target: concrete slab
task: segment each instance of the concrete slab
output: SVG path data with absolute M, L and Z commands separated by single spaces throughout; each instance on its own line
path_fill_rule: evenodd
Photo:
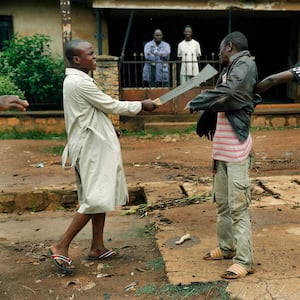
M 228 289 L 233 297 L 240 299 L 276 299 L 282 297 L 293 300 L 300 299 L 300 263 L 297 259 L 300 255 L 300 232 L 299 211 L 288 204 L 261 208 L 253 207 L 251 209 L 256 271 L 253 275 L 234 281 L 229 281 Z M 201 258 L 208 251 L 217 245 L 215 230 L 216 223 L 215 208 L 214 204 L 198 204 L 187 207 L 174 208 L 163 212 L 156 220 L 159 231 L 157 235 L 157 243 L 165 262 L 168 279 L 172 284 L 189 284 L 195 282 L 208 282 L 221 280 L 220 274 L 232 264 L 231 260 L 211 261 L 206 261 Z M 184 233 L 189 233 L 193 239 L 187 247 L 183 245 L 170 247 L 170 240 L 180 238 Z M 172 221 L 170 225 L 160 222 L 162 216 Z
M 269 178 L 260 178 L 266 187 L 275 191 L 279 198 L 275 198 L 262 190 L 258 201 L 254 199 L 250 210 L 251 214 L 256 266 L 256 272 L 243 279 L 229 281 L 228 290 L 233 298 L 242 300 L 257 299 L 283 299 L 296 300 L 300 299 L 300 263 L 297 258 L 300 257 L 300 228 L 298 199 L 300 199 L 297 175 L 292 177 L 281 176 Z M 221 280 L 220 274 L 232 264 L 232 260 L 206 261 L 201 258 L 217 245 L 216 234 L 216 217 L 215 206 L 212 202 L 194 205 L 163 210 L 158 213 L 154 219 L 158 227 L 157 242 L 160 251 L 164 259 L 168 280 L 173 284 L 189 284 L 195 282 L 208 282 Z M 208 191 L 208 185 L 198 188 L 194 185 L 186 185 L 185 189 L 198 195 L 201 191 Z M 183 244 L 178 246 L 174 242 L 187 233 L 191 234 L 192 239 Z M 165 218 L 170 222 L 164 222 Z

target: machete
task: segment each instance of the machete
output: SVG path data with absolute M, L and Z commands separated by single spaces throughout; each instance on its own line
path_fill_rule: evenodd
M 214 76 L 219 72 L 209 64 L 208 64 L 201 70 L 202 71 L 190 80 L 182 84 L 161 96 L 160 97 L 153 100 L 155 104 L 159 106 L 164 104 L 171 100 L 172 99 L 193 88 L 194 87 L 198 86 L 202 83 L 206 81 Z

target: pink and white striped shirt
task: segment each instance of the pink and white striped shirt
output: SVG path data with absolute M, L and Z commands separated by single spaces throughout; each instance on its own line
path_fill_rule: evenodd
M 213 159 L 227 162 L 236 163 L 242 162 L 247 159 L 251 151 L 252 147 L 252 138 L 250 132 L 248 137 L 243 143 L 239 141 L 237 135 L 234 131 L 224 112 L 219 112 L 217 116 L 217 120 L 216 129 L 213 140 Z M 222 80 L 224 82 L 226 82 L 226 74 L 224 74 Z
M 242 162 L 247 159 L 250 153 L 252 146 L 252 139 L 250 133 L 247 139 L 243 143 L 239 141 L 237 136 L 233 129 L 224 112 L 218 112 L 217 123 L 216 129 L 213 140 L 213 159 L 227 162 L 236 163 Z

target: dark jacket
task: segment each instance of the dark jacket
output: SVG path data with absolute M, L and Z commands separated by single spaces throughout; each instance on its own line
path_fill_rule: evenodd
M 248 138 L 251 118 L 251 115 L 256 105 L 259 101 L 253 97 L 254 88 L 257 82 L 257 70 L 255 62 L 251 57 L 249 51 L 245 50 L 246 51 L 241 51 L 231 56 L 231 63 L 222 70 L 217 81 L 215 89 L 205 91 L 194 98 L 188 105 L 189 108 L 193 110 L 201 111 L 197 126 L 197 133 L 201 136 L 205 135 L 212 140 L 216 127 L 217 113 L 224 111 L 240 142 L 244 141 Z M 227 78 L 225 83 L 222 83 L 222 76 L 227 73 Z

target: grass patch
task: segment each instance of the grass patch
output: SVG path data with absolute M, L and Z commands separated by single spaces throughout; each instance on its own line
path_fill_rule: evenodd
M 63 145 L 55 145 L 57 146 L 47 147 L 43 148 L 42 151 L 48 153 L 48 154 L 52 154 L 56 156 L 62 155 L 63 151 L 65 146 Z
M 65 140 L 66 138 L 66 133 L 60 133 L 62 134 L 54 133 L 48 133 L 44 131 L 39 131 L 35 130 L 23 132 L 19 132 L 14 128 L 10 131 L 6 131 L 0 132 L 0 140 L 19 139 L 43 140 Z
M 145 263 L 145 265 L 147 268 L 151 268 L 153 270 L 159 270 L 164 269 L 165 265 L 163 260 L 162 257 L 158 257 L 160 258 L 156 258 Z
M 158 287 L 152 284 L 147 285 L 139 288 L 135 291 L 137 296 L 146 296 L 167 297 L 165 299 L 170 299 L 174 300 L 181 299 L 179 300 L 187 299 L 198 296 L 203 296 L 198 299 L 223 300 L 231 300 L 226 290 L 227 284 L 225 281 L 216 281 L 218 282 L 201 283 L 197 283 L 189 285 L 174 285 L 168 284 Z
M 276 131 L 280 131 L 292 129 L 300 129 L 300 127 L 298 126 L 293 126 L 277 127 L 267 126 L 265 127 L 250 127 L 250 131 L 252 132 L 261 131 L 269 131 L 273 130 Z
M 184 134 L 188 134 L 196 132 L 196 124 L 194 125 L 189 127 L 184 130 L 174 130 L 170 131 L 154 130 L 150 130 L 146 132 L 143 130 L 133 132 L 131 131 L 126 130 L 122 130 L 123 135 L 129 137 L 137 137 L 148 138 L 171 135 L 174 134 L 180 134 L 178 135 Z
M 146 227 L 141 227 L 137 228 L 137 236 L 140 238 L 149 238 L 154 237 L 155 233 L 156 233 L 156 229 L 155 224 L 150 224 L 148 225 L 144 226 Z
M 171 131 L 165 132 L 167 131 L 157 130 L 150 130 L 146 132 L 143 130 L 138 131 L 134 132 L 126 130 L 122 130 L 122 132 L 124 136 L 133 137 L 149 138 L 161 137 L 174 134 L 182 135 L 187 134 L 196 133 L 196 124 L 194 125 L 189 127 L 182 131 L 177 130 Z M 300 129 L 300 127 L 298 126 L 289 126 L 285 127 L 250 127 L 250 131 L 252 132 L 259 131 L 281 130 L 294 129 Z

